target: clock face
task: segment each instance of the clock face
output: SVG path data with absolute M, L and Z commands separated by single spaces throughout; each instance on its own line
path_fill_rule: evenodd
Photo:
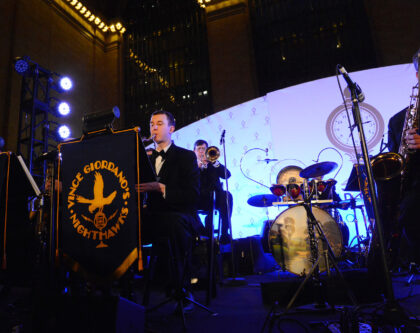
M 348 119 L 350 119 L 351 125 L 353 129 L 353 135 L 356 146 L 360 148 L 360 141 L 357 127 L 353 126 L 354 122 L 350 102 L 347 106 L 349 111 L 349 118 L 343 104 L 340 106 L 333 110 L 328 119 L 326 125 L 326 129 L 327 135 L 332 144 L 339 149 L 351 154 L 354 153 L 350 124 Z M 360 103 L 359 105 L 363 126 L 366 141 L 369 149 L 373 148 L 381 139 L 384 129 L 384 122 L 382 117 L 376 109 L 368 104 L 364 103 Z

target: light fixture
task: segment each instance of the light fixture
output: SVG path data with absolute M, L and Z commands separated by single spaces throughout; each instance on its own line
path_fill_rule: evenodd
M 60 102 L 57 106 L 57 112 L 62 116 L 66 116 L 71 112 L 69 104 L 66 102 Z
M 61 2 L 67 2 L 67 5 L 73 7 L 73 10 L 76 10 L 79 15 L 87 22 L 97 25 L 103 32 L 107 32 L 109 29 L 113 33 L 118 33 L 122 34 L 127 30 L 120 21 L 108 27 L 105 22 L 104 22 L 85 6 L 84 7 L 83 3 L 77 0 L 64 0 Z M 66 5 L 61 5 L 64 9 L 69 10 Z
M 65 125 L 62 125 L 58 127 L 57 131 L 58 137 L 64 140 L 65 139 L 69 138 L 69 137 L 71 133 L 69 127 Z
M 50 101 L 49 106 L 50 104 L 49 111 L 56 117 L 64 117 L 70 114 L 71 110 L 71 109 L 70 105 L 66 102 L 59 99 L 55 97 L 50 97 Z
M 28 72 L 30 66 L 29 65 L 29 58 L 27 57 L 16 57 L 14 61 L 15 63 L 14 67 L 15 67 L 16 72 L 21 75 L 23 75 L 27 72 Z
M 71 79 L 68 77 L 61 77 L 59 81 L 59 85 L 64 91 L 68 91 L 72 89 L 73 84 Z
M 97 131 L 103 129 L 113 129 L 113 124 L 115 120 L 120 117 L 120 112 L 119 107 L 115 106 L 110 109 L 108 109 L 83 116 L 82 120 L 83 126 L 83 131 L 85 134 L 90 132 Z

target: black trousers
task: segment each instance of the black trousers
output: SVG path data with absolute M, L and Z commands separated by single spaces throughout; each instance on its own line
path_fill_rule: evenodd
M 403 229 L 403 236 L 407 243 L 407 249 L 406 253 L 409 261 L 413 261 L 420 265 L 420 189 L 416 190 L 412 190 L 404 196 L 400 206 L 400 214 L 399 223 Z
M 230 192 L 222 191 L 215 191 L 215 207 L 219 212 L 221 220 L 221 237 L 225 238 L 229 237 L 229 228 L 228 211 L 231 217 L 232 216 L 233 204 L 233 198 Z M 210 211 L 212 206 L 212 194 L 207 194 L 207 195 L 200 197 L 200 204 L 199 208 L 206 211 Z M 210 217 L 208 214 L 205 219 L 205 229 L 206 235 L 211 235 Z M 229 205 L 227 205 L 227 197 L 229 201 Z
M 191 255 L 193 243 L 194 233 L 191 222 L 192 217 L 186 214 L 175 212 L 153 212 L 146 210 L 142 212 L 141 227 L 141 231 L 142 243 L 152 243 L 158 252 L 159 259 L 164 259 L 175 268 L 173 272 L 172 281 L 166 281 L 174 287 L 184 287 L 188 288 L 190 279 L 189 275 L 191 264 Z

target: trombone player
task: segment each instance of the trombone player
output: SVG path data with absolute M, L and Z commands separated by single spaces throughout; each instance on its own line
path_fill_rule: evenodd
M 231 237 L 229 233 L 229 229 L 228 212 L 232 215 L 232 209 L 233 205 L 231 193 L 224 191 L 219 178 L 225 179 L 225 170 L 228 179 L 232 174 L 217 160 L 220 151 L 215 147 L 208 147 L 208 143 L 204 140 L 199 139 L 194 144 L 194 149 L 197 159 L 198 166 L 200 170 L 200 195 L 198 207 L 203 210 L 210 211 L 212 206 L 213 190 L 215 193 L 215 207 L 219 212 L 221 219 L 221 230 L 220 241 L 222 244 L 226 244 L 230 242 Z M 210 218 L 208 214 L 205 220 L 205 225 L 206 235 L 210 235 Z

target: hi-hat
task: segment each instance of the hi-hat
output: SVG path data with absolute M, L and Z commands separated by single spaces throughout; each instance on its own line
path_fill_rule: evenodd
M 268 207 L 272 206 L 272 203 L 278 201 L 278 199 L 275 195 L 269 194 L 264 194 L 262 195 L 257 195 L 250 197 L 247 201 L 248 204 L 255 207 Z
M 317 163 L 307 167 L 300 172 L 300 177 L 305 178 L 314 178 L 323 176 L 331 172 L 337 168 L 338 164 L 334 162 L 326 162 L 328 161 L 324 162 Z

